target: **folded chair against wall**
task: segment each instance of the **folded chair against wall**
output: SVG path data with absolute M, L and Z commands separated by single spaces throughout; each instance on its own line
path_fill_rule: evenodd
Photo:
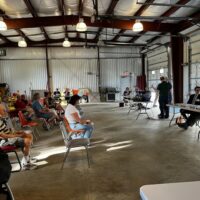
M 22 128 L 26 128 L 26 127 L 31 129 L 34 137 L 37 141 L 37 139 L 36 132 L 38 136 L 40 136 L 39 132 L 37 128 L 37 127 L 39 124 L 37 122 L 31 121 L 30 122 L 26 120 L 21 110 L 20 112 L 19 110 L 18 114 L 19 118 L 19 122 L 20 122 Z
M 66 147 L 66 151 L 63 162 L 61 168 L 62 170 L 64 165 L 64 164 L 69 154 L 71 148 L 80 147 L 84 147 L 86 150 L 87 155 L 88 167 L 90 167 L 89 154 L 88 150 L 88 146 L 90 143 L 90 139 L 88 138 L 84 138 L 72 139 L 72 137 L 71 136 L 75 134 L 79 134 L 83 133 L 84 130 L 74 130 L 70 128 L 68 121 L 64 118 L 64 121 L 61 121 L 60 124 L 60 128 L 64 141 Z

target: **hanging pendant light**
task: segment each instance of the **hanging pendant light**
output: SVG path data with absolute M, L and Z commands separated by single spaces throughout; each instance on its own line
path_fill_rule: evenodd
M 7 26 L 2 17 L 0 17 L 0 31 L 6 31 L 7 30 Z
M 76 31 L 80 32 L 84 32 L 87 31 L 87 26 L 84 22 L 83 18 L 80 18 L 79 21 L 76 26 Z
M 18 42 L 18 47 L 27 47 L 27 44 L 24 38 L 23 38 L 19 41 Z
M 139 21 L 141 20 L 136 20 L 134 24 L 133 25 L 133 29 L 132 27 L 133 32 L 138 32 L 143 31 L 143 24 Z
M 65 40 L 63 42 L 63 47 L 71 47 L 71 42 L 67 39 L 69 38 L 65 38 Z

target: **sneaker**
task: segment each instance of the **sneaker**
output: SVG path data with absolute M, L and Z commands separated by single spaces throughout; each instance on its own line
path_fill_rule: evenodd
M 25 165 L 22 165 L 22 169 L 23 171 L 26 170 L 32 170 L 37 169 L 37 166 L 31 163 L 29 163 Z

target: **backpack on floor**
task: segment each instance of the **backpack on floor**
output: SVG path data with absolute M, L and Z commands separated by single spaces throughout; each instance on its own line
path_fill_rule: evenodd
M 10 177 L 12 167 L 11 166 L 10 162 L 8 158 L 8 155 L 5 153 L 0 149 L 0 185 L 8 182 L 8 181 Z

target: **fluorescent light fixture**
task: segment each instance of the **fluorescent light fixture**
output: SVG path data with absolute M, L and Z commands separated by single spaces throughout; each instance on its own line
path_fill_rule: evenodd
M 27 47 L 27 44 L 25 40 L 24 39 L 23 37 L 22 40 L 18 41 L 18 47 Z
M 155 73 L 155 71 L 152 71 L 153 76 Z
M 143 24 L 138 20 L 137 19 L 133 25 L 133 29 L 132 27 L 133 32 L 138 32 L 143 31 Z
M 80 18 L 79 21 L 76 26 L 76 31 L 80 32 L 84 32 L 87 31 L 87 26 L 84 22 L 83 18 Z
M 162 74 L 164 73 L 164 69 L 162 67 L 160 70 L 161 75 Z
M 71 47 L 71 44 L 69 40 L 68 42 L 68 38 L 65 38 L 64 42 L 63 40 L 63 47 Z
M 0 17 L 0 31 L 6 31 L 7 30 L 7 26 L 2 17 Z

